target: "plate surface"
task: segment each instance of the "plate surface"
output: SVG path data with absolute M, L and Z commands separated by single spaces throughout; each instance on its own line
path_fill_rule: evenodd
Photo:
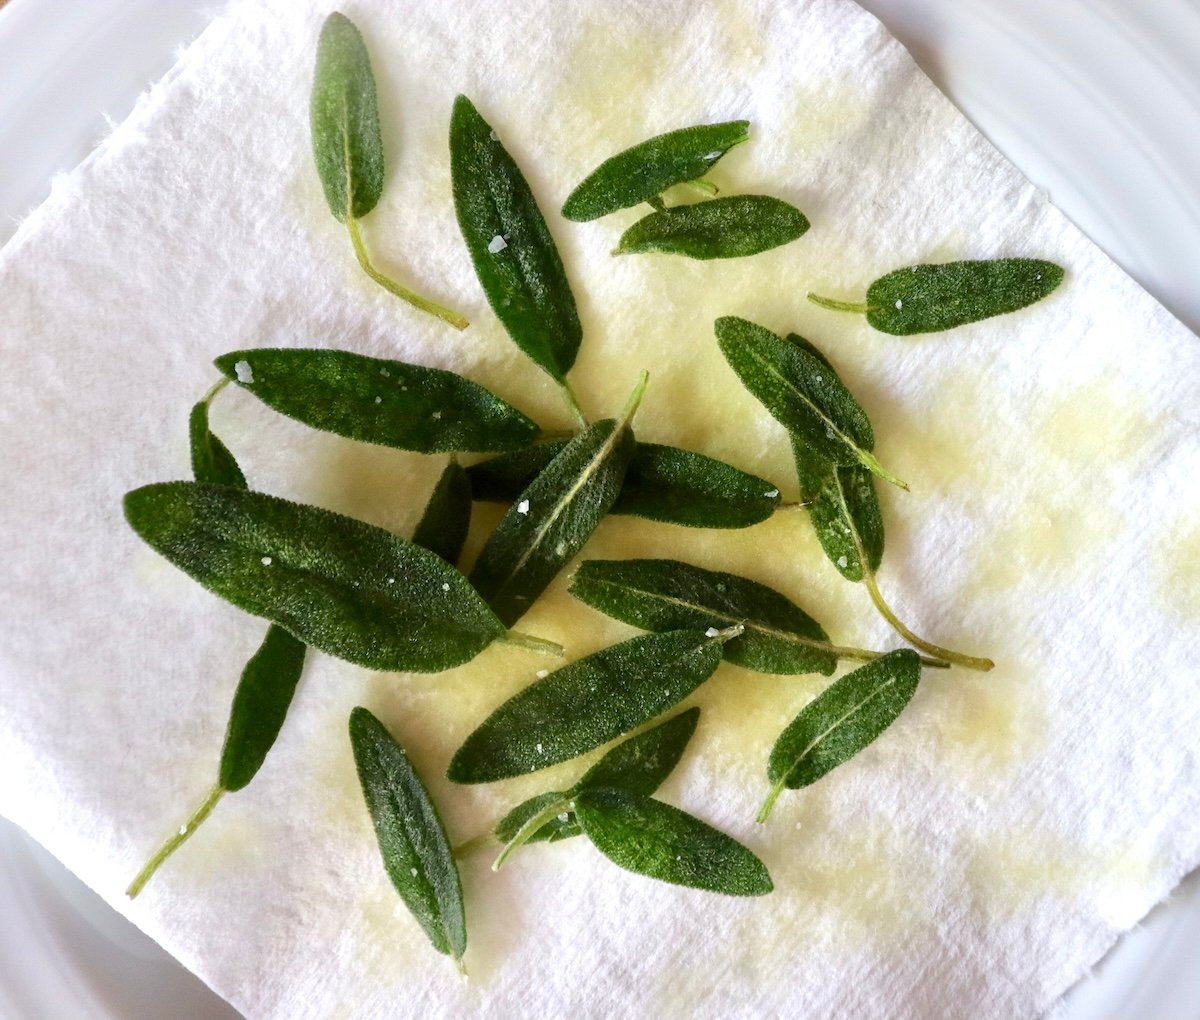
M 1200 61 L 1200 7 L 1182 0 L 864 0 L 863 5 L 883 20 L 962 111 L 1088 234 L 1195 332 L 1200 330 Z M 131 107 L 141 91 L 169 68 L 178 49 L 202 29 L 207 19 L 194 0 L 11 0 L 0 14 L 0 152 L 6 153 L 0 183 L 0 245 L 11 236 L 21 217 L 45 197 L 54 174 L 72 169 Z M 238 1015 L 10 824 L 0 820 L 0 1016 L 17 1020 L 125 1020 L 136 1017 L 230 1020 Z M 1193 962 L 1200 936 L 1200 876 L 1193 875 L 1068 996 L 1058 1015 L 1067 1020 L 1166 1019 L 1200 1018 L 1200 974 Z

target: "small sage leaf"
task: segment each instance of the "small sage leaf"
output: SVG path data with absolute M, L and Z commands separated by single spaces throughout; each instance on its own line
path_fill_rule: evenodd
M 274 743 L 284 722 L 303 668 L 306 646 L 281 627 L 271 624 L 260 647 L 244 668 L 233 701 L 220 762 L 219 783 L 222 789 L 232 792 L 244 788 L 254 777 Z
M 539 433 L 539 427 L 525 415 L 483 387 L 452 372 L 336 350 L 288 349 L 258 349 L 231 352 L 216 359 L 215 366 L 227 377 L 277 411 L 309 426 L 349 438 L 413 452 L 487 452 L 516 449 L 529 445 Z
M 806 449 L 793 440 L 793 447 L 801 480 L 802 496 L 807 503 L 807 510 L 819 542 L 827 557 L 847 580 L 858 582 L 864 579 L 863 567 L 851 528 L 857 532 L 868 561 L 868 569 L 873 572 L 878 570 L 884 549 L 884 524 L 871 473 L 860 465 L 838 467 L 822 462 L 823 476 L 801 465 L 813 459 Z
M 781 200 L 767 196 L 739 195 L 718 198 L 693 204 L 677 206 L 650 213 L 625 231 L 614 254 L 653 253 L 677 254 L 700 260 L 732 258 L 754 255 L 788 243 L 802 236 L 809 229 L 809 222 L 803 213 Z
M 755 896 L 770 893 L 774 886 L 764 865 L 748 848 L 693 816 L 661 802 L 620 790 L 592 789 L 581 792 L 576 800 L 576 815 L 585 834 L 602 854 L 624 869 L 674 884 L 736 896 Z
M 583 335 L 576 304 L 557 248 L 526 180 L 493 131 L 466 96 L 459 96 L 454 103 L 450 134 L 451 173 L 456 215 L 480 283 L 492 308 L 517 346 L 561 385 L 574 362 Z
M 235 459 L 223 442 L 210 430 L 208 416 L 209 404 L 206 400 L 198 403 L 192 409 L 189 422 L 189 433 L 192 470 L 196 481 L 230 486 L 243 489 L 247 487 L 245 477 Z
M 868 289 L 865 304 L 831 300 L 810 293 L 809 299 L 823 307 L 865 314 L 870 325 L 885 333 L 902 336 L 942 331 L 1027 307 L 1046 297 L 1060 285 L 1065 275 L 1062 267 L 1045 260 L 1022 258 L 1001 259 L 914 265 L 896 270 L 874 281 Z
M 124 507 L 128 523 L 149 545 L 202 585 L 245 611 L 275 622 L 304 642 L 340 658 L 378 670 L 437 672 L 470 660 L 495 639 L 504 636 L 506 630 L 464 577 L 437 555 L 371 525 L 320 509 L 257 493 L 198 483 L 176 482 L 145 486 L 126 495 Z
M 384 178 L 384 160 L 375 84 L 368 55 L 360 33 L 353 23 L 341 13 L 333 13 L 326 19 L 320 35 L 310 110 L 313 150 L 318 172 L 331 213 L 340 221 L 362 217 L 373 209 L 381 196 Z
M 451 761 L 447 774 L 454 783 L 488 782 L 531 772 L 579 756 L 625 733 L 671 708 L 690 694 L 714 672 L 721 660 L 721 642 L 730 635 L 707 636 L 703 631 L 675 631 L 632 638 L 588 656 L 548 674 L 501 705 L 469 736 Z
M 452 565 L 457 564 L 467 537 L 471 519 L 473 499 L 470 480 L 465 469 L 456 462 L 451 462 L 444 470 L 437 483 L 413 535 L 413 542 L 435 553 Z
M 781 594 L 764 585 L 736 575 L 708 570 L 675 560 L 634 559 L 630 560 L 589 560 L 580 565 L 569 586 L 571 594 L 605 614 L 632 625 L 656 632 L 683 629 L 722 629 L 740 624 L 745 628 L 740 635 L 729 639 L 722 648 L 725 660 L 759 672 L 782 674 L 819 673 L 829 675 L 836 669 L 837 651 L 817 622 Z
M 836 681 L 805 707 L 779 737 L 769 757 L 768 775 L 772 790 L 759 815 L 760 822 L 765 820 L 780 792 L 785 788 L 795 789 L 812 784 L 868 746 L 896 719 L 915 693 L 920 675 L 921 664 L 917 653 L 909 649 L 897 649 L 863 666 Z
M 495 827 L 493 835 L 501 843 L 509 843 L 525 825 L 551 805 L 562 805 L 568 796 L 565 792 L 551 791 L 533 797 L 521 803 L 501 819 Z M 537 829 L 525 842 L 555 842 L 578 835 L 581 831 L 573 813 L 563 807 L 563 811 Z
M 735 316 L 716 319 L 715 330 L 723 355 L 746 387 L 782 425 L 817 455 L 835 465 L 861 463 L 886 480 L 905 488 L 904 483 L 882 467 L 872 453 L 875 438 L 866 414 L 823 357 L 816 354 L 810 344 L 786 340 L 758 325 Z
M 744 120 L 683 128 L 660 135 L 626 149 L 603 162 L 569 196 L 561 211 L 565 218 L 578 222 L 590 221 L 615 211 L 654 199 L 671 186 L 699 179 L 732 148 L 748 139 L 749 122 Z
M 386 873 L 437 951 L 460 960 L 465 951 L 467 938 L 461 881 L 441 819 L 426 790 L 403 750 L 380 722 L 366 708 L 353 708 L 349 722 L 350 738 L 359 779 L 374 826 Z

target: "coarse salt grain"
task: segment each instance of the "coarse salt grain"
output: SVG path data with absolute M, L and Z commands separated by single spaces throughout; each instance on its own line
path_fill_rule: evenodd
M 498 253 L 507 247 L 507 243 L 504 237 L 500 235 L 495 235 L 487 245 L 488 252 L 494 254 Z
M 517 512 L 524 515 L 529 513 L 530 503 L 528 499 L 519 501 L 517 508 Z
M 234 364 L 234 370 L 238 382 L 245 384 L 252 384 L 254 380 L 253 371 L 248 361 L 244 360 L 240 360 Z

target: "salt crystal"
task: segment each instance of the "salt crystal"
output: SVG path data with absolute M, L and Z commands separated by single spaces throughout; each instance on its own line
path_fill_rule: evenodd
M 557 817 L 560 822 L 567 822 L 569 819 L 569 813 L 563 812 L 558 815 Z
M 500 235 L 495 235 L 487 245 L 487 249 L 489 253 L 494 254 L 498 253 L 507 247 L 507 243 L 504 237 Z
M 900 299 L 896 299 L 894 307 L 898 310 L 902 309 L 903 305 L 903 301 Z
M 273 561 L 271 556 L 263 556 L 261 559 L 262 564 L 265 566 L 271 565 Z
M 382 402 L 382 397 L 377 395 L 374 399 L 374 403 L 378 405 Z
M 187 825 L 181 825 L 178 830 L 178 835 L 183 836 L 187 834 L 188 830 Z
M 778 497 L 780 493 L 778 489 L 773 489 L 763 494 L 767 498 L 774 498 Z
M 838 568 L 846 568 L 848 564 L 847 556 L 843 555 L 838 558 L 837 563 Z
M 520 501 L 517 506 L 517 512 L 523 515 L 529 514 L 530 504 L 529 500 L 525 499 Z
M 396 579 L 393 577 L 388 577 L 386 580 L 388 584 L 394 584 Z
M 490 131 L 490 139 L 493 141 L 498 141 L 498 135 L 494 129 Z
M 415 878 L 418 874 L 418 869 L 414 867 L 410 869 L 410 874 Z
M 720 633 L 718 629 L 714 627 L 709 627 L 705 632 L 705 636 L 711 638 L 716 636 Z
M 701 157 L 706 161 L 711 161 L 717 159 L 722 155 L 721 150 L 714 150 Z
M 549 675 L 549 670 L 545 669 L 541 669 L 536 672 L 536 678 L 540 679 L 544 678 Z
M 536 744 L 536 750 L 539 754 L 543 753 L 543 746 L 541 743 L 537 743 L 539 744 Z
M 450 591 L 450 585 L 448 582 L 444 582 L 441 587 L 443 591 Z
M 247 360 L 240 360 L 234 364 L 235 374 L 238 382 L 245 384 L 252 384 L 254 380 L 252 368 Z
M 435 420 L 440 420 L 442 416 L 442 411 L 436 411 L 432 413 L 432 418 Z

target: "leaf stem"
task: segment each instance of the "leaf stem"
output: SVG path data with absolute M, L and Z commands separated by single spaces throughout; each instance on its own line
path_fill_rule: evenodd
M 907 483 L 886 469 L 871 452 L 861 448 L 856 451 L 858 457 L 866 468 L 877 476 L 907 492 L 910 488 Z
M 433 315 L 459 330 L 467 329 L 469 321 L 457 313 L 412 291 L 376 270 L 371 262 L 363 241 L 357 219 L 347 213 L 346 222 L 358 262 L 367 275 L 386 290 L 417 308 Z
M 661 195 L 657 195 L 647 199 L 647 204 L 649 204 L 655 212 L 664 212 L 666 209 L 665 203 Z
M 489 842 L 493 841 L 493 833 L 490 829 L 454 847 L 452 851 L 454 857 L 458 859 L 464 858 L 485 847 Z
M 684 182 L 686 186 L 703 194 L 707 197 L 713 197 L 719 194 L 719 188 L 710 181 L 702 177 Z
M 627 402 L 618 425 L 618 430 L 629 425 L 637 411 L 643 398 L 649 377 L 648 371 L 642 370 L 638 381 Z
M 785 787 L 785 781 L 782 779 L 774 785 L 756 817 L 757 824 L 764 824 L 769 816 L 778 797 Z
M 565 378 L 559 383 L 559 385 L 569 409 L 580 428 L 586 428 L 589 423 L 584 413 L 572 388 Z
M 492 866 L 492 871 L 499 871 L 510 854 L 528 841 L 546 824 L 565 811 L 571 811 L 573 804 L 573 799 L 565 797 L 551 803 L 524 823 L 504 847 Z
M 847 646 L 838 646 L 830 644 L 825 646 L 829 652 L 839 658 L 852 659 L 858 661 L 872 661 L 889 653 Z M 950 668 L 951 663 L 943 659 L 924 656 L 919 656 L 921 664 L 927 668 L 946 669 Z
M 148 861 L 127 888 L 126 895 L 132 899 L 137 895 L 158 869 L 192 834 L 208 816 L 226 791 L 216 784 L 209 793 L 206 799 L 179 829 L 169 837 Z
M 564 657 L 565 649 L 561 644 L 545 639 L 514 630 L 509 630 L 504 637 L 498 639 L 504 643 L 560 658 Z
M 231 381 L 228 377 L 223 377 L 215 383 L 205 394 L 201 402 L 210 407 L 215 398 Z
M 831 310 L 866 314 L 874 309 L 868 304 L 842 301 L 824 297 L 809 291 L 806 298 L 811 302 L 821 307 Z

